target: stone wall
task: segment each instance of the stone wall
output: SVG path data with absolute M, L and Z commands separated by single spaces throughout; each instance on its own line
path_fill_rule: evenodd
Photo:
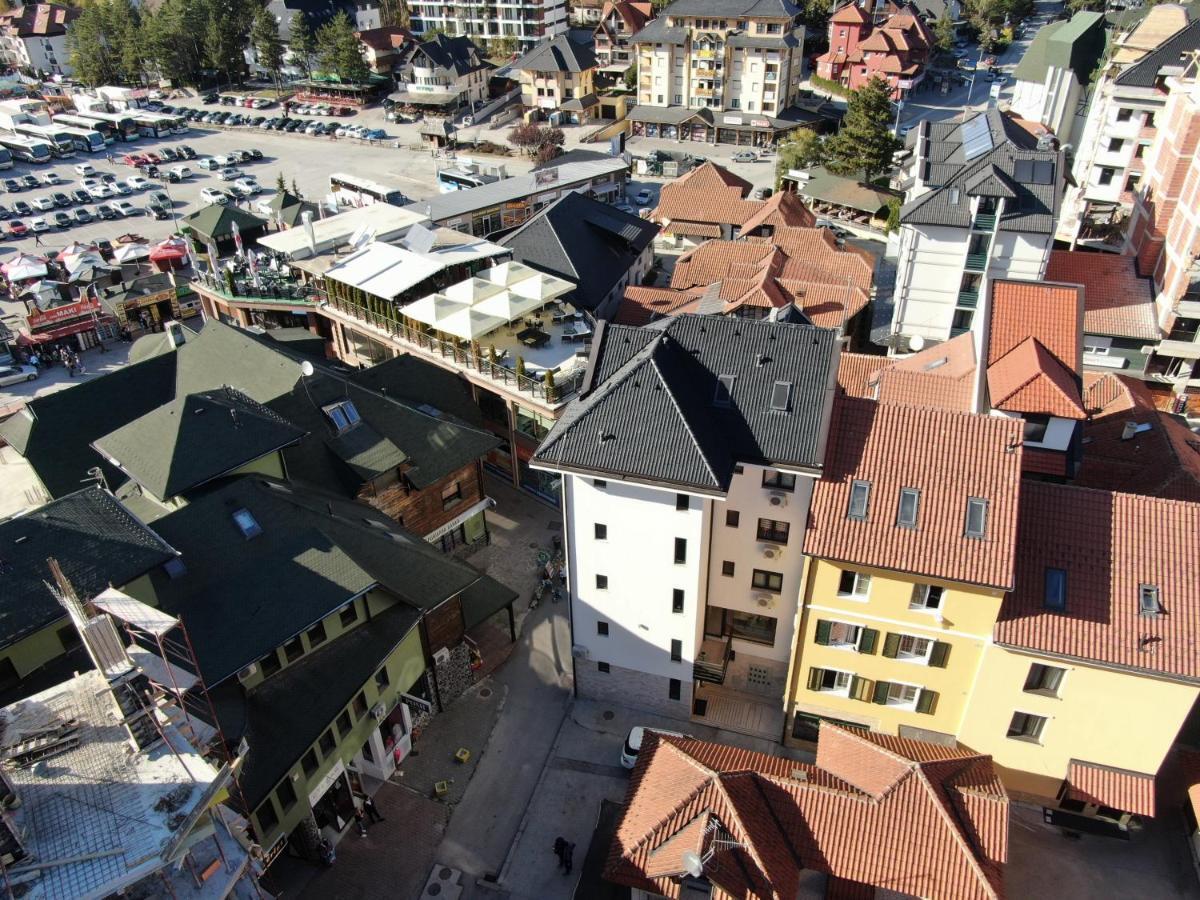
M 448 660 L 436 664 L 435 673 L 437 687 L 443 710 L 451 704 L 473 684 L 472 673 L 470 667 L 470 654 L 468 645 L 463 641 L 449 651 L 450 655 Z
M 679 700 L 669 699 L 669 678 L 611 665 L 609 672 L 600 672 L 596 661 L 576 658 L 574 668 L 578 695 L 585 699 L 631 707 L 682 720 L 690 719 L 693 681 L 681 679 Z

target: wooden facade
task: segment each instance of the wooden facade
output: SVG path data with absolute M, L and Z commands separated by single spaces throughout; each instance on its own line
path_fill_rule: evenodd
M 357 498 L 368 503 L 416 535 L 426 536 L 484 498 L 481 461 L 474 460 L 466 465 L 422 490 L 417 490 L 401 475 L 400 479 L 381 489 L 372 482 L 365 483 L 358 491 Z

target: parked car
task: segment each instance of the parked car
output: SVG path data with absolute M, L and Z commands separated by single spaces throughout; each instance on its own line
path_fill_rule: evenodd
M 42 217 L 36 217 L 30 221 L 30 229 L 35 233 L 44 233 L 50 231 L 51 227 L 48 221 Z
M 125 180 L 125 185 L 132 191 L 139 191 L 144 190 L 150 186 L 151 182 L 141 176 L 133 176 Z
M 109 205 L 122 216 L 125 217 L 141 214 L 141 210 L 128 201 L 122 200 L 118 200 Z
M 32 366 L 20 365 L 0 367 L 0 386 L 9 386 L 14 384 L 33 381 L 37 379 L 38 375 L 38 370 Z
M 108 184 L 109 189 L 116 195 L 128 195 L 132 193 L 132 189 L 123 181 L 118 180 Z
M 160 221 L 170 219 L 171 215 L 170 211 L 156 205 L 147 205 L 146 210 L 156 221 Z
M 51 186 L 59 184 L 62 180 L 58 175 L 58 174 L 52 171 L 49 171 L 42 174 L 41 179 L 43 185 Z
M 645 733 L 650 732 L 660 735 L 682 738 L 689 737 L 681 733 L 645 726 L 634 726 L 630 731 L 624 743 L 620 757 L 620 762 L 623 767 L 631 770 L 636 766 L 637 758 Z
M 93 217 L 90 211 L 85 207 L 78 207 L 73 212 L 73 219 L 78 224 L 88 224 L 93 221 Z
M 76 189 L 70 192 L 71 199 L 77 204 L 83 204 L 91 202 L 92 198 L 90 194 L 85 189 Z
M 757 154 L 753 151 L 747 150 L 743 150 L 733 154 L 732 158 L 733 162 L 742 163 L 752 163 L 758 160 Z
M 120 215 L 113 206 L 107 203 L 101 203 L 96 206 L 95 210 L 96 214 L 100 219 L 107 220 L 118 219 Z
M 214 171 L 219 169 L 221 165 L 216 158 L 211 157 L 207 157 L 198 160 L 196 165 L 200 168 L 209 171 Z
M 178 160 L 178 155 L 175 150 L 169 147 L 163 147 L 158 152 L 161 161 L 174 162 Z
M 8 178 L 3 181 L 4 188 L 6 192 L 15 193 L 24 190 L 23 184 L 17 178 Z
M 217 102 L 220 96 L 216 93 L 207 93 L 202 98 L 202 102 L 206 104 L 212 104 Z
M 39 187 L 40 183 L 36 176 L 29 174 L 21 176 L 20 180 L 26 189 L 33 189 Z
M 24 201 L 20 200 L 13 203 L 13 210 L 14 214 L 23 217 L 27 217 L 32 216 L 34 211 L 30 204 Z
M 194 160 L 197 155 L 195 150 L 188 145 L 179 145 L 177 148 L 181 158 L 189 160 Z
M 72 227 L 73 221 L 69 214 L 61 210 L 53 213 L 52 220 L 55 227 L 62 230 Z
M 229 196 L 224 192 L 216 188 L 206 187 L 200 191 L 200 200 L 206 204 L 219 204 L 223 205 L 229 202 Z
M 0 221 L 8 220 L 11 216 L 11 212 L 5 207 L 0 204 Z
M 67 208 L 73 205 L 71 197 L 62 191 L 51 194 L 51 198 L 57 208 Z
M 32 202 L 33 208 L 39 211 L 49 211 L 54 209 L 55 205 L 53 199 L 47 196 L 36 197 Z
M 14 219 L 9 224 L 8 228 L 11 235 L 16 236 L 21 236 L 27 233 L 28 228 L 20 219 Z
M 635 203 L 639 206 L 645 206 L 649 204 L 653 195 L 650 190 L 646 188 L 643 188 L 636 193 L 634 197 Z
M 122 157 L 122 163 L 129 166 L 136 167 L 147 165 L 149 161 L 145 155 L 140 153 L 131 153 Z
M 89 163 L 85 163 L 74 164 L 73 169 L 76 174 L 83 177 L 90 176 L 94 176 L 96 172 L 95 168 Z
M 104 199 L 112 194 L 111 190 L 106 184 L 98 183 L 87 189 L 87 190 L 92 199 L 96 200 L 100 200 Z
M 190 167 L 183 165 L 177 165 L 168 170 L 180 179 L 186 179 L 192 176 L 193 173 Z
M 224 181 L 235 181 L 243 176 L 244 174 L 241 170 L 234 166 L 230 166 L 221 170 L 219 174 L 219 178 Z
M 155 191 L 149 195 L 149 202 L 156 204 L 164 208 L 169 210 L 173 208 L 173 203 L 170 197 L 163 191 Z

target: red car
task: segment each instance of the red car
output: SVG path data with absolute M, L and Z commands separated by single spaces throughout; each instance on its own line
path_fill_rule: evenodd
M 156 165 L 163 161 L 160 156 L 152 152 L 146 152 L 143 156 L 147 163 Z
M 122 162 L 127 165 L 134 167 L 139 167 L 148 163 L 148 161 L 144 155 L 140 154 L 128 154 L 123 157 Z
M 19 220 L 12 220 L 9 224 L 9 232 L 13 235 L 23 235 L 27 233 L 28 229 L 26 225 Z

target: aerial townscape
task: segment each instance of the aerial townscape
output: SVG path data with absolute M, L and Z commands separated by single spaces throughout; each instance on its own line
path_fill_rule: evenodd
M 559 900 L 751 900 L 1200 898 L 1200 0 L 1049 0 L 10 0 L 0 11 L 0 900 Z

